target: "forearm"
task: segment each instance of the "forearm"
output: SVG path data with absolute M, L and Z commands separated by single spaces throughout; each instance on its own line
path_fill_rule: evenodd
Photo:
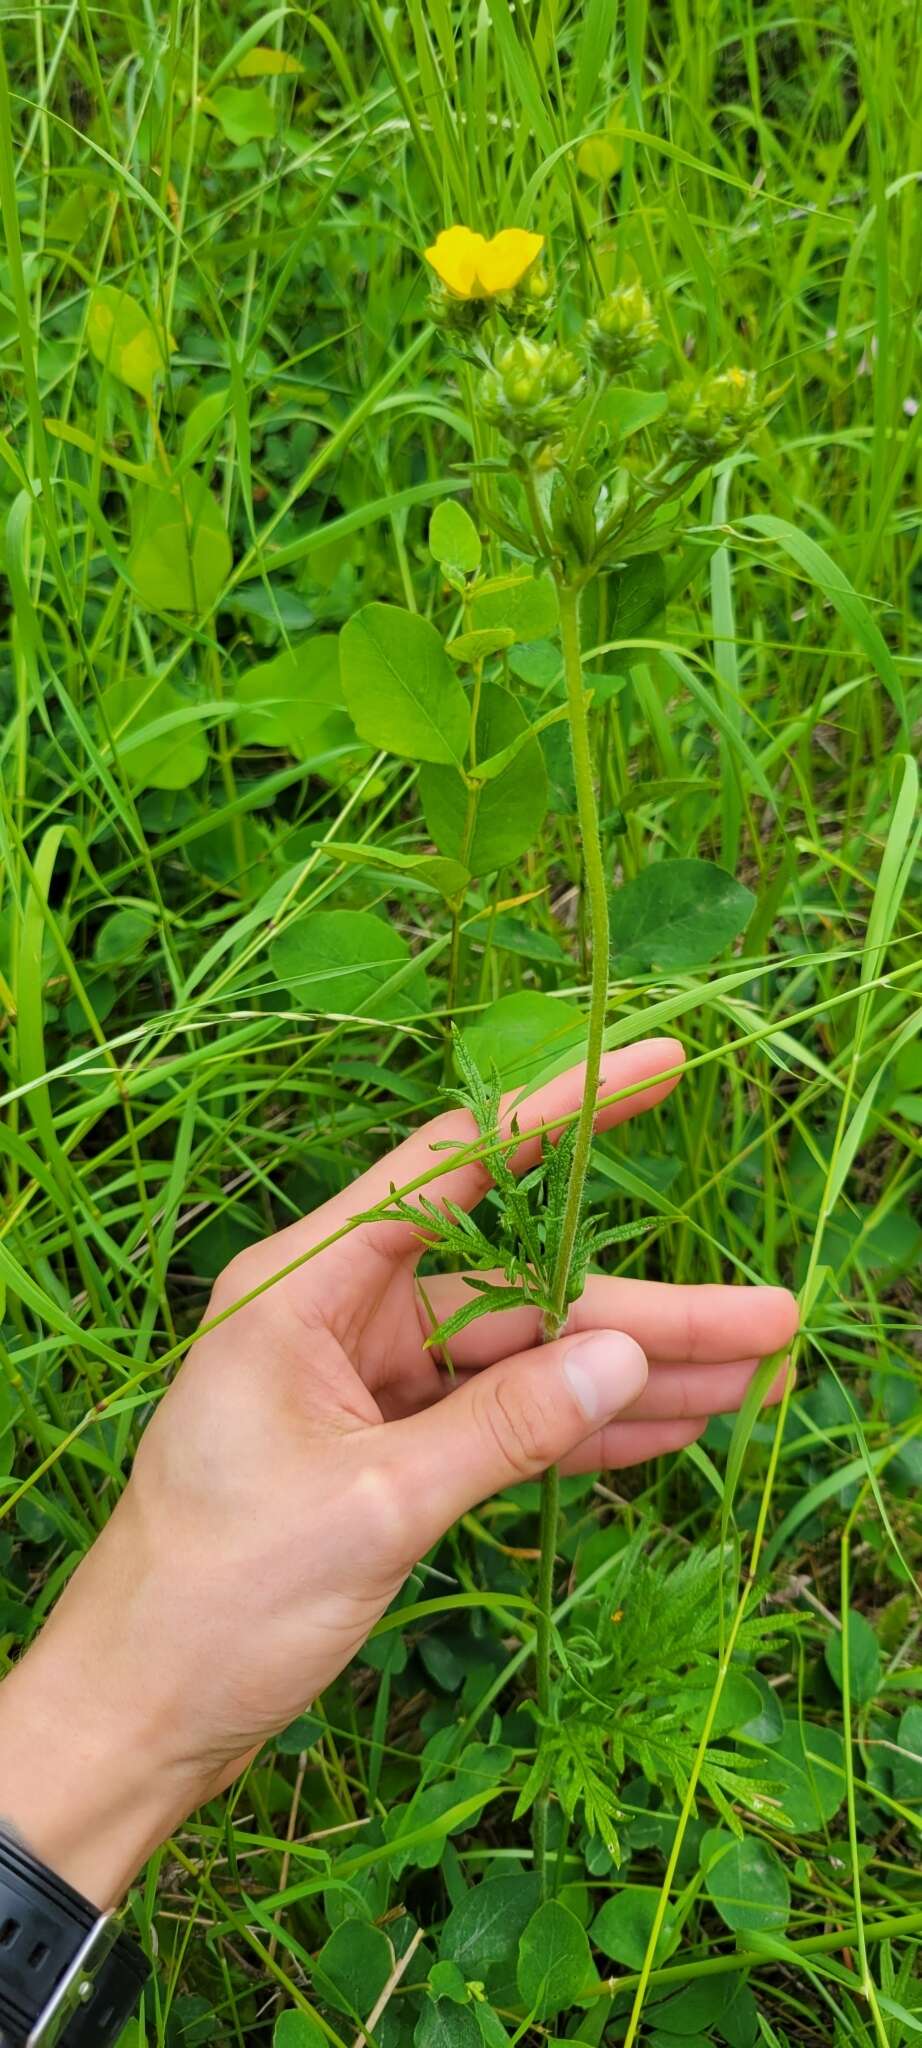
M 151 1853 L 205 1795 L 173 1758 L 171 1746 L 175 1720 L 157 1647 L 152 1644 L 146 1661 L 133 1629 L 131 1590 L 121 1586 L 120 1544 L 114 1526 L 80 1569 L 35 1644 L 0 1686 L 0 1817 L 34 1853 L 100 1909 L 116 1906 Z
M 49 1671 L 47 1685 L 41 1660 L 34 1668 L 28 1661 L 0 1687 L 0 1817 L 36 1855 L 102 1911 L 118 1904 L 141 1865 L 174 1824 L 159 1803 L 158 1789 L 124 1731 L 112 1731 L 111 1741 L 102 1736 L 99 1712 L 70 1689 L 70 1672 Z

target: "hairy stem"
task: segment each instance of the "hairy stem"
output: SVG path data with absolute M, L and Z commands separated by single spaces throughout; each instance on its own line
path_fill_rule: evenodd
M 446 1001 L 443 1076 L 446 1082 L 450 1080 L 453 1066 L 452 1031 L 461 990 L 461 924 L 466 892 L 462 891 L 452 904 L 451 943 Z M 482 692 L 483 666 L 482 660 L 475 665 L 469 730 L 468 775 L 472 776 L 477 764 L 477 726 Z M 470 857 L 480 798 L 480 785 L 468 779 L 465 821 L 460 856 L 461 863 L 466 867 Z M 469 607 L 465 603 L 465 626 L 469 621 Z
M 545 1336 L 556 1337 L 566 1321 L 570 1273 L 590 1155 L 598 1090 L 608 989 L 609 933 L 607 890 L 601 845 L 580 648 L 579 588 L 563 581 L 559 588 L 561 638 L 589 922 L 591 974 L 585 1079 L 561 1233 L 556 1253 L 552 1287 L 553 1312 L 546 1317 Z M 543 1480 L 536 1641 L 536 1698 L 542 1720 L 549 1714 L 551 1697 L 553 1589 L 559 1515 L 559 1473 L 552 1467 Z M 536 1801 L 533 1832 L 535 1866 L 544 1892 L 547 1887 L 548 1794 L 544 1790 Z
M 581 659 L 579 625 L 579 590 L 564 582 L 559 591 L 561 634 L 586 895 L 588 904 L 591 959 L 590 998 L 584 1088 L 578 1120 L 564 1217 L 556 1257 L 552 1288 L 553 1316 L 548 1318 L 547 1336 L 556 1336 L 566 1320 L 569 1278 L 591 1148 L 598 1091 L 608 990 L 609 962 L 609 929 L 608 896 L 601 844 Z

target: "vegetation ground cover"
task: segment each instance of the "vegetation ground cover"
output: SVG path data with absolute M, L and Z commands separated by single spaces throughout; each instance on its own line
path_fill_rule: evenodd
M 0 689 L 2 693 L 3 1375 L 0 1379 L 0 1650 L 13 1660 L 111 1509 L 140 1429 L 234 1251 L 318 1203 L 463 1085 L 490 1129 L 491 1062 L 513 1086 L 572 1061 L 601 1017 L 607 1045 L 668 1028 L 684 1040 L 690 1072 L 666 1107 L 594 1145 L 585 1190 L 598 1264 L 634 1276 L 779 1280 L 801 1292 L 798 1381 L 778 1414 L 715 1419 L 693 1449 L 637 1472 L 562 1482 L 559 1501 L 525 1487 L 468 1517 L 423 1565 L 356 1666 L 156 1859 L 130 1907 L 158 1962 L 133 2044 L 373 2042 L 383 2048 L 493 2048 L 502 2041 L 910 2046 L 921 2030 L 919 1539 L 919 838 L 913 723 L 919 704 L 919 38 L 909 6 L 684 4 L 337 0 L 315 12 L 59 5 L 6 11 L 0 70 Z M 518 1223 L 486 1203 L 476 1224 L 528 1274 L 552 1316 L 582 1251 L 546 1178 Z M 486 293 L 439 287 L 423 253 L 450 223 L 545 238 L 533 261 Z M 603 900 L 591 875 L 596 791 Z

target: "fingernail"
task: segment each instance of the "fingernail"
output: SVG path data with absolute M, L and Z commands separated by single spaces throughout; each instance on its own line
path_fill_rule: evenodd
M 594 1332 L 573 1343 L 563 1358 L 563 1372 L 573 1396 L 589 1423 L 598 1425 L 611 1418 L 640 1394 L 647 1379 L 647 1360 L 641 1348 L 630 1336 L 620 1332 Z

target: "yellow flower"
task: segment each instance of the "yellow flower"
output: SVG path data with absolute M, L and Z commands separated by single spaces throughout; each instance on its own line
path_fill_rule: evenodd
M 433 245 L 425 251 L 426 259 L 450 294 L 463 300 L 488 298 L 513 289 L 522 280 L 544 246 L 544 236 L 517 229 L 505 229 L 488 241 L 484 236 L 462 225 L 457 225 L 441 231 Z

